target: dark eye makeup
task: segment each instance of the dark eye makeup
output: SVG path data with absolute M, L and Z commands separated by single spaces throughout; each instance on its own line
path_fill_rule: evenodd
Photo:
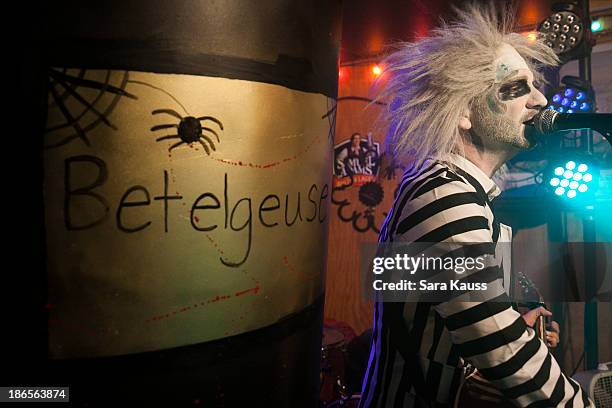
M 522 78 L 510 82 L 506 84 L 501 85 L 499 89 L 499 95 L 501 100 L 504 101 L 517 98 L 530 93 L 531 89 L 526 78 Z

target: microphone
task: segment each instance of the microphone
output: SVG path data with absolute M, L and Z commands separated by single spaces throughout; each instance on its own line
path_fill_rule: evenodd
M 545 135 L 553 133 L 557 131 L 588 128 L 596 130 L 612 143 L 609 138 L 612 131 L 612 114 L 608 113 L 576 113 L 564 114 L 551 109 L 543 109 L 530 120 L 524 123 L 533 126 L 541 133 Z

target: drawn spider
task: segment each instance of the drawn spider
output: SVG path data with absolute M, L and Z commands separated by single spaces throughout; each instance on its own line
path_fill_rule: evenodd
M 199 141 L 208 155 L 210 155 L 210 150 L 206 143 L 216 152 L 216 149 L 212 139 L 202 132 L 207 131 L 213 134 L 220 144 L 220 140 L 218 134 L 211 128 L 202 126 L 201 121 L 209 120 L 217 124 L 222 131 L 224 125 L 217 119 L 211 116 L 203 116 L 198 118 L 191 116 L 183 117 L 175 111 L 170 109 L 159 109 L 152 111 L 153 115 L 165 113 L 175 117 L 181 121 L 177 124 L 165 124 L 153 126 L 151 131 L 173 128 L 177 128 L 177 134 L 160 137 L 156 139 L 157 142 L 170 139 L 180 139 L 180 141 L 170 146 L 169 151 L 183 144 L 190 144 Z

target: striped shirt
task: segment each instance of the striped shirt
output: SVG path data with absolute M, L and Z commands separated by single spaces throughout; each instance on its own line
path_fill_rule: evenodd
M 522 407 L 591 406 L 588 397 L 575 381 L 564 374 L 546 346 L 512 306 L 503 286 L 509 275 L 509 255 L 495 257 L 499 269 L 490 301 L 484 302 L 465 301 L 462 296 L 441 303 L 375 302 L 373 332 L 369 361 L 363 384 L 360 407 L 435 407 L 452 406 L 457 390 L 463 379 L 465 361 L 477 367 L 482 375 L 517 405 Z M 468 160 L 452 154 L 447 161 L 427 161 L 418 169 L 409 169 L 404 175 L 394 204 L 381 230 L 379 242 L 419 242 L 492 243 L 497 247 L 497 243 L 509 239 L 510 230 L 495 219 L 490 201 L 500 193 L 499 188 L 484 172 Z

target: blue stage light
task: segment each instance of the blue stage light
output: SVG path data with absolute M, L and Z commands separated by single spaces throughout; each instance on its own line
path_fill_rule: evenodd
M 581 111 L 585 111 L 589 109 L 589 104 L 585 102 L 583 102 L 582 104 L 581 102 L 580 109 Z
M 587 205 L 593 197 L 592 194 L 597 184 L 596 177 L 596 169 L 591 169 L 592 166 L 581 160 L 568 160 L 561 166 L 552 166 L 548 171 L 550 175 L 548 178 L 548 184 L 555 195 L 567 199 L 571 199 L 572 203 L 579 205 Z
M 578 101 L 585 99 L 586 95 L 584 92 L 580 91 L 579 91 L 576 96 L 576 100 L 580 100 Z
M 599 20 L 593 20 L 591 24 L 591 31 L 593 32 L 597 32 L 602 30 L 603 26 Z
M 555 103 L 559 103 L 561 100 L 562 99 L 560 94 L 555 94 L 552 99 L 553 102 Z
M 564 93 L 564 96 L 570 98 L 568 97 L 572 97 L 574 94 L 574 89 L 572 88 L 567 88 Z

